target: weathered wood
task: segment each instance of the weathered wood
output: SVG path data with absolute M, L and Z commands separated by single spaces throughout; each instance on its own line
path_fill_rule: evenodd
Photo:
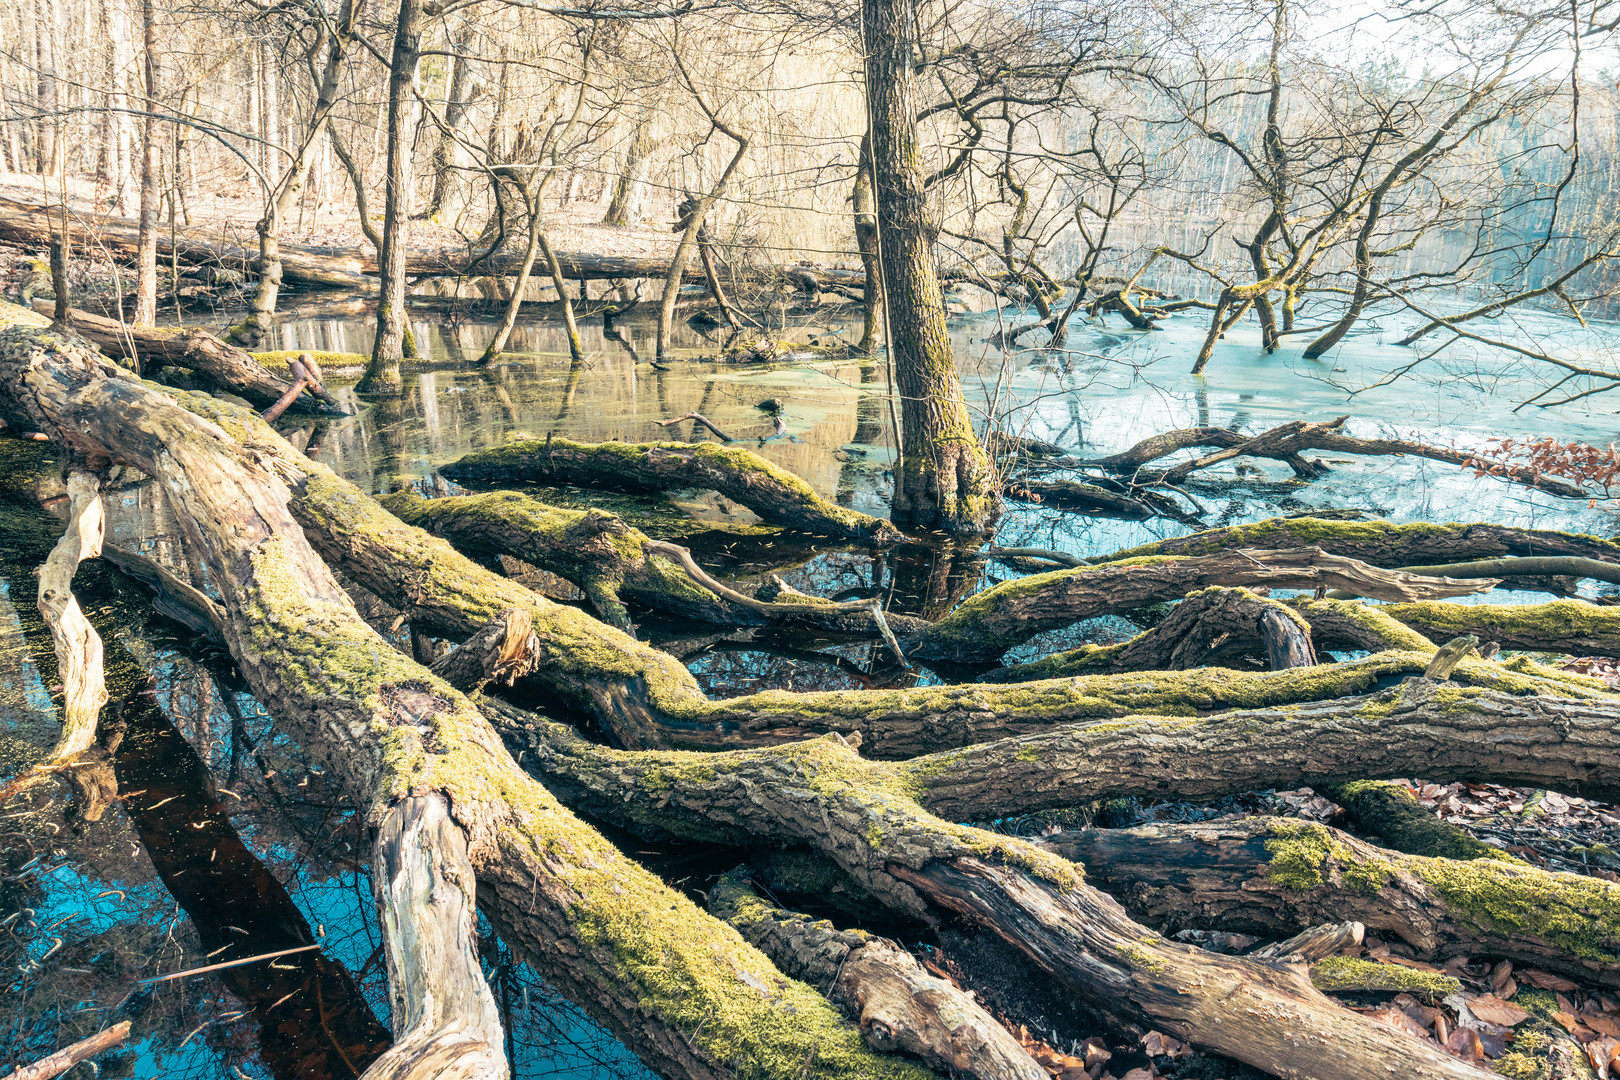
M 1123 1021 L 1162 1030 L 1280 1076 L 1297 1075 L 1303 1060 L 1320 1080 L 1386 1080 L 1390 1075 L 1476 1080 L 1478 1072 L 1446 1054 L 1336 1005 L 1313 988 L 1298 965 L 1219 955 L 1170 942 L 1130 919 L 1119 905 L 1049 854 L 1022 840 L 951 824 L 917 806 L 889 766 L 863 762 L 845 741 L 831 736 L 770 750 L 707 755 L 696 768 L 688 756 L 658 752 L 619 752 L 591 745 L 560 724 L 538 721 L 511 737 L 525 736 L 550 787 L 575 805 L 650 837 L 669 833 L 757 844 L 766 836 L 778 843 L 805 843 L 828 856 L 890 908 L 915 919 L 953 914 L 982 925 L 1090 1005 Z
M 202 328 L 135 327 L 76 309 L 71 312 L 72 330 L 95 343 L 110 355 L 139 359 L 148 371 L 165 363 L 187 368 L 207 378 L 221 389 L 234 393 L 262 408 L 274 406 L 292 390 L 292 383 L 267 369 L 247 351 L 226 343 Z M 345 411 L 318 381 L 304 387 L 312 399 L 301 407 L 346 415 Z
M 1345 948 L 1363 945 L 1365 925 L 1357 921 L 1326 924 L 1306 930 L 1292 937 L 1255 950 L 1247 955 L 1257 957 L 1285 959 L 1296 962 L 1312 962 L 1332 955 Z
M 31 1064 L 23 1066 L 10 1074 L 9 1080 L 49 1080 L 67 1071 L 80 1062 L 90 1060 L 126 1042 L 130 1035 L 131 1022 L 126 1020 L 111 1026 Z
M 473 636 L 433 661 L 430 668 L 433 673 L 458 689 L 471 693 L 492 681 L 509 684 L 530 671 L 537 645 L 532 628 L 532 616 L 526 609 L 516 608 L 503 612 Z
M 198 412 L 188 412 L 99 358 L 85 341 L 48 330 L 0 332 L 0 415 L 12 422 L 46 426 L 72 450 L 125 462 L 158 480 L 225 600 L 231 651 L 246 681 L 286 735 L 329 772 L 366 819 L 381 826 L 397 799 L 440 791 L 463 832 L 485 910 L 507 941 L 546 978 L 666 1076 L 712 1080 L 743 1070 L 782 1076 L 816 1052 L 816 1075 L 841 1080 L 922 1080 L 922 1069 L 872 1053 L 823 997 L 804 985 L 783 980 L 772 995 L 754 988 L 777 975 L 765 957 L 576 819 L 513 762 L 497 734 L 464 696 L 400 653 L 366 625 L 289 513 L 290 492 L 281 478 L 310 468 L 306 486 L 320 473 L 249 411 L 197 394 L 179 394 Z M 231 426 L 250 447 L 199 412 Z
M 900 535 L 888 522 L 837 506 L 821 497 L 803 480 L 745 449 L 707 444 L 662 443 L 642 444 L 606 443 L 589 445 L 557 437 L 544 440 L 515 442 L 473 453 L 441 468 L 443 475 L 459 482 L 519 481 L 570 485 L 636 492 L 660 492 L 681 488 L 711 489 L 749 508 L 766 521 L 796 529 L 874 543 L 893 543 Z
M 72 591 L 72 581 L 80 561 L 100 556 L 106 526 L 98 473 L 82 469 L 71 469 L 66 482 L 71 504 L 68 526 L 39 571 L 37 606 L 51 632 L 64 696 L 63 731 L 50 757 L 53 763 L 67 762 L 89 749 L 95 740 L 99 713 L 107 701 L 103 642 L 82 611 Z
M 1041 842 L 1086 867 L 1088 881 L 1118 897 L 1135 916 L 1157 926 L 1217 928 L 1264 935 L 1287 934 L 1331 920 L 1352 920 L 1387 938 L 1399 938 L 1426 961 L 1485 954 L 1611 986 L 1620 983 L 1620 884 L 1493 859 L 1464 862 L 1394 853 L 1327 826 L 1291 819 L 1264 817 L 1193 823 L 1150 823 L 1129 828 L 1062 831 Z
M 1008 582 L 975 595 L 934 626 L 901 642 L 909 655 L 926 660 L 992 660 L 1035 635 L 1100 615 L 1131 610 L 1161 601 L 1179 599 L 1195 589 L 1215 585 L 1226 586 L 1304 588 L 1347 586 L 1361 594 L 1388 600 L 1430 599 L 1483 592 L 1495 585 L 1494 579 L 1427 578 L 1379 569 L 1358 560 L 1332 555 L 1315 546 L 1289 550 L 1243 549 L 1198 557 L 1151 557 L 1046 573 Z
M 1259 620 L 1259 634 L 1265 646 L 1269 667 L 1273 670 L 1314 666 L 1318 661 L 1307 626 L 1284 610 L 1272 609 L 1261 614 Z
M 979 1080 L 1048 1080 L 1048 1074 L 990 1014 L 956 984 L 928 973 L 908 951 L 891 941 L 859 931 L 839 931 L 829 922 L 776 908 L 759 898 L 741 867 L 721 877 L 709 891 L 710 911 L 734 925 L 789 975 L 829 989 L 830 995 L 859 1023 L 865 1039 L 879 1051 L 912 1053 L 934 1067 Z
M 1471 635 L 1465 635 L 1453 639 L 1440 648 L 1424 671 L 1424 678 L 1441 681 L 1447 680 L 1462 660 L 1471 655 L 1477 654 L 1478 638 Z
M 402 799 L 385 812 L 373 850 L 373 888 L 382 918 L 395 1037 L 393 1046 L 366 1070 L 362 1080 L 494 1080 L 508 1076 L 499 1009 L 482 974 L 476 946 L 475 871 L 468 856 L 466 832 L 451 819 L 444 794 L 435 792 Z

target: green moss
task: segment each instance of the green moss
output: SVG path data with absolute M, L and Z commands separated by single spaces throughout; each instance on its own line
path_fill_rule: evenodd
M 1457 826 L 1442 821 L 1418 803 L 1406 787 L 1382 781 L 1356 781 L 1325 787 L 1322 794 L 1348 811 L 1361 834 L 1379 836 L 1387 847 L 1409 854 L 1458 860 L 1493 859 L 1522 865 L 1523 861 L 1495 847 L 1482 843 Z
M 1335 840 L 1326 826 L 1307 822 L 1282 822 L 1277 825 L 1264 847 L 1272 857 L 1265 876 L 1292 891 L 1303 892 L 1314 890 L 1327 882 L 1329 875 L 1336 875 L 1347 888 L 1373 896 L 1388 883 L 1393 872 L 1392 865 L 1382 860 L 1359 861 L 1348 846 Z
M 1460 981 L 1452 977 L 1392 964 L 1383 964 L 1351 957 L 1336 956 L 1327 958 L 1312 965 L 1310 971 L 1312 982 L 1320 990 L 1331 993 L 1365 991 L 1404 992 L 1423 995 L 1435 999 L 1442 998 L 1460 991 Z
M 1424 859 L 1413 866 L 1413 874 L 1435 891 L 1461 916 L 1483 928 L 1527 934 L 1577 958 L 1608 964 L 1620 963 L 1620 885 L 1596 878 L 1566 873 L 1552 873 L 1535 868 L 1482 859 L 1469 862 Z
M 1599 606 L 1576 600 L 1558 600 L 1536 605 L 1459 604 L 1431 601 L 1386 605 L 1385 610 L 1397 620 L 1419 628 L 1439 640 L 1468 633 L 1476 634 L 1483 640 L 1496 640 L 1505 644 L 1530 649 L 1544 648 L 1561 653 L 1573 648 L 1585 651 L 1620 651 L 1620 609 Z
M 30 309 L 0 299 L 0 330 L 8 329 L 19 326 L 26 327 L 47 327 L 50 323 L 50 319 Z

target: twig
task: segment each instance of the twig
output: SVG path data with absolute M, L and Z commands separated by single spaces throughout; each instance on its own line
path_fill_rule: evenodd
M 319 949 L 319 943 L 267 953 L 245 958 L 191 969 L 162 976 L 139 980 L 137 985 L 150 985 L 190 976 L 239 966 Z

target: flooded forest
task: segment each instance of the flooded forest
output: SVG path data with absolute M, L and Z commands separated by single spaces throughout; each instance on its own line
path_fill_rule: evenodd
M 1620 10 L 1613 1 L 1364 0 L 763 0 L 11 0 L 0 17 L 0 1080 L 1419 1080 L 1620 1078 Z

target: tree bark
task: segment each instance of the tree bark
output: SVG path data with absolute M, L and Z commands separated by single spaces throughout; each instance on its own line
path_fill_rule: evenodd
M 900 537 L 887 522 L 839 507 L 822 498 L 803 480 L 744 449 L 706 444 L 657 443 L 649 444 L 588 444 L 550 437 L 543 441 L 515 442 L 471 454 L 440 469 L 444 476 L 462 483 L 517 481 L 570 484 L 638 492 L 660 492 L 682 487 L 710 488 L 741 504 L 772 524 L 877 544 L 891 543 Z
M 159 100 L 156 14 L 153 0 L 141 0 L 143 36 L 143 78 L 146 116 L 143 122 L 142 151 L 140 174 L 136 302 L 132 320 L 137 327 L 153 326 L 156 319 L 158 205 L 158 131 L 155 113 L 159 107 Z
M 1311 547 L 1292 550 L 1231 552 L 1201 557 L 1149 557 L 1029 576 L 977 594 L 931 628 L 902 642 L 908 654 L 924 660 L 992 660 L 1037 634 L 1104 614 L 1133 610 L 1159 601 L 1179 599 L 1194 589 L 1211 585 L 1288 588 L 1341 587 L 1340 580 L 1354 580 L 1357 594 L 1390 600 L 1466 595 L 1488 590 L 1496 580 L 1429 578 L 1382 570 Z
M 866 59 L 866 84 L 884 294 L 888 299 L 889 348 L 901 405 L 902 460 L 895 474 L 891 517 L 900 527 L 970 536 L 986 532 L 1000 515 L 999 484 L 968 413 L 946 324 L 943 300 L 934 264 L 933 243 L 938 228 L 930 219 L 917 130 L 913 64 L 918 45 L 911 0 L 862 0 L 861 13 Z
M 329 769 L 366 819 L 388 836 L 391 817 L 412 826 L 399 801 L 439 792 L 453 809 L 485 908 L 500 932 L 551 983 L 628 1043 L 653 1068 L 673 1077 L 716 1080 L 737 1071 L 786 1076 L 814 1057 L 813 1077 L 846 1080 L 924 1080 L 925 1071 L 871 1053 L 819 993 L 781 978 L 762 955 L 574 818 L 511 760 L 498 735 L 463 696 L 399 653 L 366 625 L 289 514 L 290 493 L 279 476 L 297 473 L 299 455 L 282 440 L 268 441 L 253 414 L 197 394 L 180 396 L 254 442 L 251 454 L 222 427 L 129 380 L 81 342 L 34 329 L 0 332 L 0 409 L 12 424 L 49 427 L 74 451 L 114 458 L 151 474 L 176 501 L 175 512 L 225 598 L 231 651 L 247 682 L 288 736 Z M 456 945 L 435 934 L 432 913 L 412 906 L 384 915 L 385 929 L 398 917 L 421 920 L 396 940 L 403 950 L 424 939 L 436 950 Z M 463 1040 L 459 1060 L 479 1069 L 501 1051 Z
M 413 173 L 410 158 L 412 132 L 407 130 L 416 70 L 420 59 L 423 15 L 423 0 L 400 0 L 388 84 L 386 169 L 383 244 L 378 256 L 380 274 L 377 331 L 370 365 L 357 388 L 358 392 L 394 397 L 402 392 L 401 359 L 416 354 L 405 309 L 406 266 Z
M 863 762 L 844 740 L 831 736 L 769 751 L 708 756 L 700 761 L 656 752 L 624 753 L 591 746 L 560 725 L 539 721 L 523 732 L 550 786 L 576 805 L 647 836 L 671 833 L 755 843 L 762 837 L 808 844 L 830 857 L 894 911 L 915 919 L 954 914 L 984 926 L 1098 1010 L 1125 1022 L 1164 1031 L 1278 1075 L 1296 1074 L 1302 1055 L 1309 1055 L 1312 1075 L 1327 1080 L 1384 1080 L 1390 1075 L 1477 1079 L 1474 1067 L 1336 1005 L 1311 987 L 1305 973 L 1286 963 L 1226 957 L 1171 943 L 1129 919 L 1117 903 L 1084 882 L 1076 871 L 1024 841 L 948 823 L 920 808 L 890 777 L 889 767 Z
M 1396 854 L 1326 826 L 1290 819 L 1252 818 L 1243 820 L 1060 832 L 1045 839 L 1045 845 L 1086 867 L 1088 881 L 1118 896 L 1135 916 L 1157 926 L 1220 928 L 1265 936 L 1287 934 L 1331 920 L 1353 920 L 1408 943 L 1422 960 L 1487 955 L 1609 986 L 1620 985 L 1620 884 L 1488 859 L 1469 862 Z

